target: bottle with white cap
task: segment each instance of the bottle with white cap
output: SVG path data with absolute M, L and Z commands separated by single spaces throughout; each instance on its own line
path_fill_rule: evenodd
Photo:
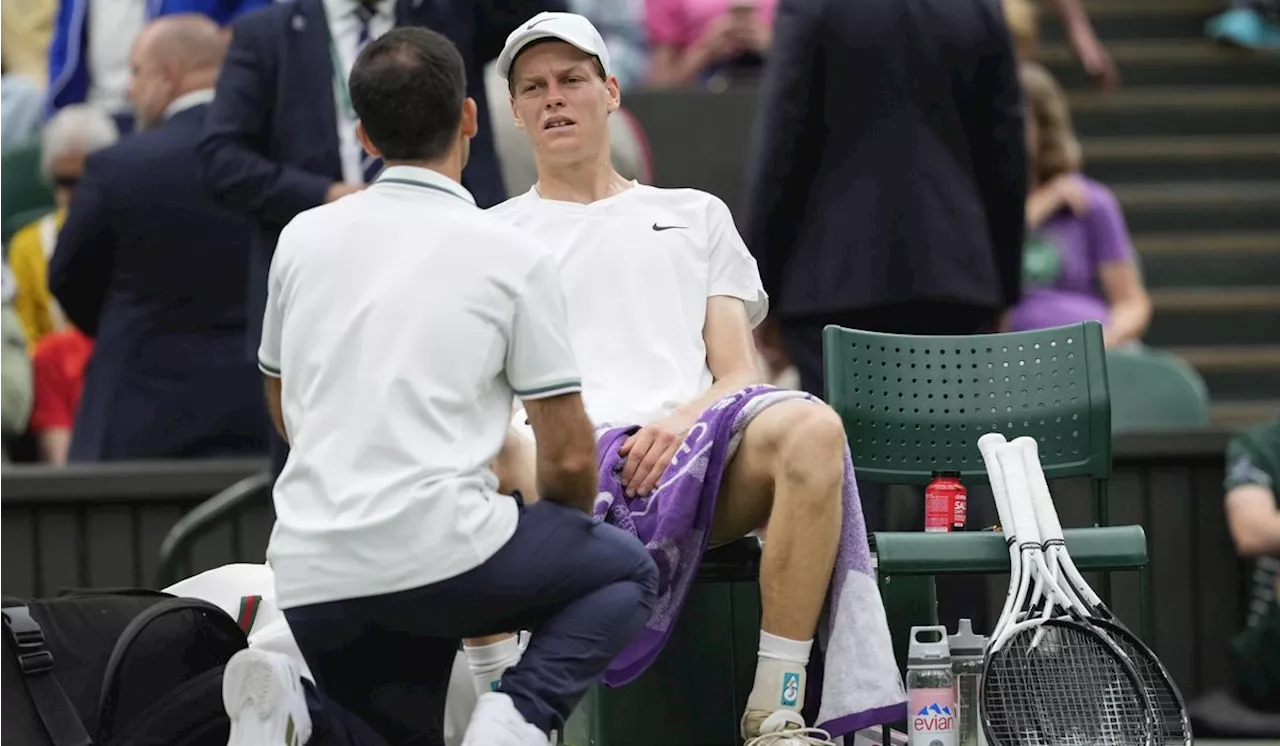
M 908 654 L 907 678 L 909 746 L 957 746 L 957 722 L 956 690 L 946 626 L 912 626 Z M 921 637 L 936 637 L 936 641 L 927 641 Z
M 971 620 L 963 617 L 958 623 L 957 633 L 948 638 L 953 673 L 956 680 L 958 717 L 957 728 L 959 746 L 986 746 L 979 719 L 979 687 L 982 674 L 987 638 L 973 632 Z

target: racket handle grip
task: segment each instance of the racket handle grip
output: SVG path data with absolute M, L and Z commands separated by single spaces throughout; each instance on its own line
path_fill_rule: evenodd
M 998 518 L 1005 536 L 1010 539 L 1015 538 L 1015 530 L 1009 508 L 1008 497 L 1004 482 L 1003 471 L 996 456 L 996 450 L 1007 442 L 1004 436 L 1000 433 L 990 432 L 978 438 L 978 445 L 988 476 L 997 510 Z
M 1022 448 L 1032 503 L 1043 542 L 1062 541 L 1063 532 L 1042 466 L 1038 451 L 1038 443 L 1033 437 L 1023 436 L 1011 441 Z
M 1023 449 L 1011 443 L 998 448 L 996 454 L 1003 472 L 1011 512 L 1016 529 L 1017 540 L 1020 545 L 1033 544 L 1039 546 L 1042 540 L 1030 498 Z

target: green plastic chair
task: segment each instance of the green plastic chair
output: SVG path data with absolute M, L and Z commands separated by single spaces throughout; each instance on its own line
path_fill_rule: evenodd
M 0 229 L 3 233 L 3 242 L 7 244 L 13 233 L 35 218 L 53 209 L 54 203 L 52 192 L 44 182 L 40 173 L 40 144 L 37 139 L 4 151 L 0 158 L 0 175 L 4 187 L 0 192 Z
M 175 583 L 190 572 L 190 552 L 197 541 L 217 528 L 236 519 L 245 511 L 257 505 L 270 503 L 274 480 L 269 472 L 262 472 L 245 478 L 228 487 L 200 504 L 185 515 L 173 526 L 162 541 L 155 582 L 155 588 L 164 588 Z
M 1133 350 L 1108 350 L 1107 364 L 1112 404 L 1112 432 L 1197 429 L 1209 426 L 1209 398 L 1206 385 L 1196 370 L 1178 356 L 1159 350 L 1144 348 Z
M 1084 475 L 1092 479 L 1094 525 L 1107 524 L 1106 480 L 1111 476 L 1111 417 L 1106 358 L 1101 325 L 1093 321 L 1036 331 L 972 336 L 915 336 L 874 333 L 829 326 L 823 331 L 826 401 L 842 416 L 859 479 L 881 484 L 927 484 L 936 470 L 958 470 L 966 484 L 987 484 L 986 470 L 975 443 L 982 434 L 995 431 L 1011 439 L 1027 434 L 1039 440 L 1041 460 L 1048 480 Z

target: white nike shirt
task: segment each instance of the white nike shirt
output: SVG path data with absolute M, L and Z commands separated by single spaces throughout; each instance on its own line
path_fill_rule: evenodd
M 555 254 L 565 290 L 570 340 L 581 376 L 586 409 L 595 425 L 644 424 L 660 418 L 705 392 L 714 382 L 707 365 L 703 331 L 708 297 L 722 295 L 744 300 L 752 326 L 763 320 L 769 307 L 756 264 L 737 231 L 728 207 L 717 197 L 695 189 L 663 189 L 636 184 L 630 189 L 589 205 L 544 199 L 533 189 L 490 209 L 490 213 L 543 241 Z

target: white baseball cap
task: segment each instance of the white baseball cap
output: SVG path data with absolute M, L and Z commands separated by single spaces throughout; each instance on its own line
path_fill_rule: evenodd
M 589 20 L 582 15 L 564 12 L 541 12 L 518 27 L 509 35 L 497 62 L 497 71 L 504 79 L 508 79 L 514 59 L 527 46 L 536 41 L 547 39 L 557 39 L 570 44 L 582 51 L 599 59 L 606 76 L 612 75 L 609 53 L 599 32 Z

